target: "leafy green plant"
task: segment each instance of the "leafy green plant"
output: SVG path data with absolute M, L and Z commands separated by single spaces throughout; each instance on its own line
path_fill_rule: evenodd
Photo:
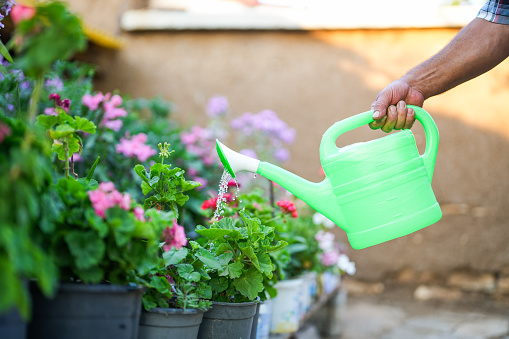
M 164 159 L 169 157 L 174 152 L 169 150 L 170 145 L 166 141 L 163 145 L 159 143 L 161 162 L 153 164 L 148 172 L 143 165 L 139 164 L 134 167 L 135 171 L 143 181 L 141 185 L 142 191 L 144 195 L 150 195 L 144 201 L 143 205 L 145 209 L 155 208 L 159 210 L 164 210 L 168 206 L 177 216 L 179 215 L 178 206 L 183 206 L 185 202 L 190 198 L 184 193 L 202 185 L 200 183 L 192 181 L 187 181 L 184 177 L 184 171 L 178 167 L 174 167 L 170 164 L 164 164 Z
M 262 297 L 265 291 L 264 278 L 271 279 L 275 268 L 269 253 L 280 250 L 286 246 L 286 242 L 280 241 L 274 244 L 274 228 L 260 224 L 260 219 L 250 216 L 244 211 L 238 211 L 239 219 L 224 217 L 207 228 L 197 225 L 196 232 L 206 238 L 207 242 L 202 245 L 194 244 L 199 250 L 205 251 L 208 247 L 213 255 L 207 263 L 207 272 L 211 278 L 210 284 L 212 288 L 212 300 L 224 302 L 242 302 L 255 300 L 261 293 Z
M 75 153 L 81 153 L 82 149 L 82 142 L 78 132 L 83 132 L 91 134 L 95 133 L 96 127 L 94 123 L 85 118 L 79 116 L 73 117 L 69 116 L 60 106 L 55 109 L 57 115 L 40 115 L 36 118 L 38 123 L 47 129 L 50 137 L 53 141 L 52 150 L 58 154 L 58 159 L 64 161 L 65 164 L 64 169 L 66 177 L 69 177 L 70 165 L 71 161 L 70 157 Z
M 90 283 L 108 282 L 118 284 L 126 284 L 135 280 L 135 274 L 144 274 L 154 262 L 159 248 L 159 241 L 162 230 L 160 219 L 155 215 L 149 220 L 144 217 L 142 208 L 135 206 L 129 195 L 116 191 L 112 183 L 98 183 L 93 180 L 76 180 L 72 178 L 61 178 L 54 188 L 59 200 L 55 217 L 44 230 L 46 245 L 60 271 L 60 280 Z
M 57 281 L 57 269 L 39 238 L 41 232 L 41 228 L 46 226 L 53 207 L 53 201 L 48 189 L 52 182 L 52 178 L 54 174 L 50 160 L 50 145 L 41 130 L 16 119 L 12 119 L 0 116 L 0 179 L 2 183 L 0 187 L 0 273 L 0 289 L 2 293 L 0 300 L 0 314 L 13 308 L 17 308 L 25 319 L 29 319 L 31 311 L 30 304 L 30 298 L 26 282 L 31 279 L 35 280 L 41 290 L 47 297 L 51 297 L 54 293 Z
M 155 307 L 161 307 L 166 308 L 171 307 L 185 309 L 194 309 L 207 310 L 211 305 L 212 290 L 208 283 L 210 276 L 205 272 L 203 262 L 198 260 L 204 256 L 204 253 L 198 251 L 193 248 L 189 249 L 185 247 L 178 249 L 174 247 L 169 251 L 163 253 L 159 264 L 153 267 L 148 274 L 141 278 L 142 283 L 147 289 L 144 294 L 143 299 L 144 309 L 149 310 Z

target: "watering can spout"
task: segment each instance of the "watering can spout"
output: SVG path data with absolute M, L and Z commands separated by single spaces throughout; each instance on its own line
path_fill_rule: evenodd
M 328 179 L 327 178 L 319 183 L 310 182 L 278 166 L 249 157 L 234 151 L 227 147 L 218 140 L 216 140 L 216 150 L 225 169 L 234 178 L 238 172 L 246 171 L 259 174 L 270 180 L 275 182 L 287 190 L 306 203 L 315 210 L 325 215 L 340 227 L 344 224 L 341 211 L 335 202 L 335 198 Z

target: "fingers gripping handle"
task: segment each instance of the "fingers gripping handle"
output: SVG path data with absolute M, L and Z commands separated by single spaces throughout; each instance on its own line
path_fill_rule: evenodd
M 328 129 L 323 135 L 320 147 L 320 158 L 322 162 L 328 155 L 335 154 L 339 151 L 336 145 L 337 138 L 342 134 L 354 129 L 370 123 L 374 121 L 372 117 L 373 110 L 355 115 L 341 121 L 337 122 Z M 428 173 L 428 176 L 431 181 L 433 175 L 436 159 L 438 149 L 439 137 L 438 129 L 432 117 L 425 110 L 420 107 L 412 105 L 406 107 L 414 109 L 416 118 L 424 127 L 426 139 L 426 147 L 422 156 L 425 167 Z

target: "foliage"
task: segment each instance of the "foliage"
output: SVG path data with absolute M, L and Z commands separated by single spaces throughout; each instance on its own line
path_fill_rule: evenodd
M 153 164 L 148 172 L 143 165 L 139 164 L 135 166 L 135 171 L 143 181 L 141 187 L 143 195 L 151 195 L 144 200 L 143 207 L 147 209 L 155 207 L 159 210 L 164 210 L 167 205 L 174 212 L 178 218 L 178 206 L 183 206 L 185 202 L 190 198 L 184 193 L 202 185 L 198 182 L 188 181 L 184 178 L 184 171 L 177 167 L 173 167 L 169 164 L 164 164 L 164 159 L 174 152 L 169 150 L 170 145 L 165 142 L 164 145 L 159 144 L 161 162 Z
M 56 60 L 64 60 L 68 59 L 78 51 L 83 50 L 86 46 L 86 39 L 79 20 L 76 16 L 69 12 L 65 4 L 58 2 L 46 2 L 37 4 L 35 14 L 32 18 L 20 21 L 16 29 L 14 37 L 11 41 L 17 55 L 14 63 L 27 75 L 37 78 L 43 75 L 46 71 L 52 67 Z
M 178 249 L 174 247 L 169 251 L 162 254 L 161 262 L 157 265 L 153 266 L 149 273 L 139 279 L 147 289 L 144 294 L 143 299 L 144 309 L 149 310 L 155 307 L 160 307 L 167 308 L 171 306 L 185 310 L 189 308 L 194 309 L 207 310 L 211 305 L 212 290 L 208 283 L 210 277 L 205 271 L 203 262 L 199 260 L 203 255 L 193 248 L 189 249 L 185 247 Z
M 75 153 L 81 154 L 82 148 L 82 143 L 81 138 L 78 132 L 94 134 L 96 130 L 95 124 L 87 119 L 79 116 L 73 117 L 67 115 L 63 108 L 57 107 L 55 110 L 57 115 L 39 115 L 37 118 L 37 122 L 42 126 L 46 128 L 51 139 L 53 140 L 52 151 L 58 153 L 58 159 L 65 162 L 65 171 L 66 177 L 69 177 L 69 158 Z
M 260 295 L 265 299 L 265 291 L 264 278 L 271 279 L 275 268 L 269 253 L 280 250 L 287 245 L 282 240 L 274 245 L 274 228 L 262 225 L 260 219 L 250 216 L 244 211 L 239 211 L 240 220 L 229 217 L 225 217 L 206 228 L 198 225 L 195 231 L 207 239 L 206 244 L 200 245 L 196 242 L 192 244 L 199 250 L 208 253 L 205 249 L 210 247 L 213 255 L 208 258 L 206 270 L 211 278 L 210 284 L 212 288 L 212 301 L 237 302 L 253 301 Z
M 53 174 L 49 156 L 50 146 L 40 130 L 26 124 L 20 120 L 0 117 L 0 179 L 2 183 L 0 187 L 0 221 L 0 289 L 3 295 L 0 299 L 0 313 L 14 307 L 18 308 L 25 319 L 30 317 L 30 301 L 29 294 L 25 287 L 25 282 L 29 279 L 35 279 L 42 292 L 49 297 L 53 294 L 57 279 L 57 271 L 56 267 L 37 238 L 40 232 L 39 228 L 47 225 L 49 210 L 53 203 L 48 189 L 52 182 Z
M 99 185 L 93 180 L 76 180 L 72 178 L 61 178 L 54 187 L 57 195 L 54 217 L 45 227 L 43 241 L 54 261 L 58 265 L 62 281 L 81 281 L 87 283 L 96 283 L 104 281 L 119 284 L 125 284 L 134 280 L 133 273 L 144 274 L 153 263 L 159 247 L 158 243 L 162 229 L 160 219 L 155 215 L 148 221 L 137 215 L 137 211 L 128 195 L 123 195 L 115 190 L 111 183 L 106 183 Z

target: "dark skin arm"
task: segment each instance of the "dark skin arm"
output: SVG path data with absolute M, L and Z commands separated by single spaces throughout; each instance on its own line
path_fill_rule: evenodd
M 373 116 L 374 121 L 369 125 L 373 129 L 381 129 L 385 132 L 402 129 L 407 129 L 412 127 L 415 120 L 415 111 L 407 108 L 406 103 L 422 107 L 424 101 L 430 97 L 440 94 L 456 86 L 474 78 L 490 70 L 500 63 L 509 56 L 509 25 L 496 24 L 482 19 L 476 18 L 460 31 L 450 43 L 434 56 L 414 68 L 401 78 L 390 84 L 380 92 L 371 107 L 374 111 Z

